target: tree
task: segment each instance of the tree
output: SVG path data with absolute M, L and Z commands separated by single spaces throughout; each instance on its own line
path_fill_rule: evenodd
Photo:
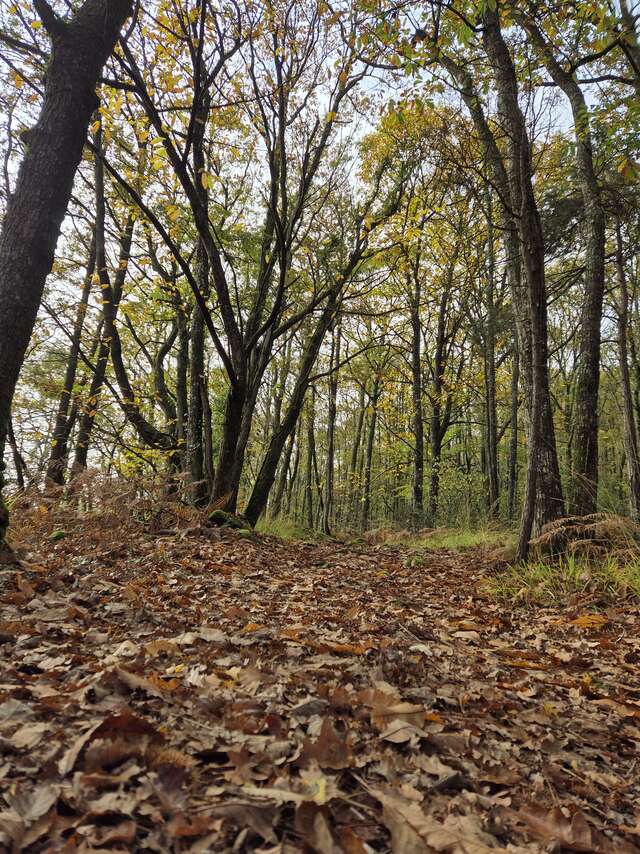
M 44 101 L 38 122 L 27 134 L 27 150 L 21 165 L 14 192 L 9 202 L 0 238 L 0 448 L 4 447 L 14 390 L 36 318 L 46 278 L 52 267 L 56 245 L 72 189 L 74 176 L 80 160 L 91 116 L 97 105 L 95 88 L 104 64 L 112 51 L 121 28 L 131 12 L 131 0 L 87 0 L 70 20 L 59 19 L 46 0 L 34 0 L 34 6 L 51 40 L 51 55 L 48 65 Z M 7 522 L 5 509 L 0 504 L 0 540 L 4 534 Z

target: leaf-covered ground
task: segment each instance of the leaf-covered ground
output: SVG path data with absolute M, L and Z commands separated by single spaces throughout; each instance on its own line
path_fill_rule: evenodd
M 493 569 L 482 552 L 435 552 L 419 560 L 399 547 L 346 545 L 339 542 L 297 543 L 191 526 L 164 531 L 162 520 L 143 524 L 126 515 L 81 518 L 36 507 L 19 535 L 22 563 L 0 568 L 0 846 L 9 851 L 194 851 L 463 853 L 568 851 L 629 852 L 640 851 L 640 705 L 638 611 L 628 604 L 598 612 L 587 598 L 555 609 L 506 608 L 483 595 L 480 579 Z

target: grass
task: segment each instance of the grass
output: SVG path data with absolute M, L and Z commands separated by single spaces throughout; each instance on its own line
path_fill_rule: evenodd
M 485 529 L 473 530 L 445 531 L 427 539 L 417 540 L 415 544 L 421 544 L 427 549 L 438 549 L 442 548 L 453 549 L 469 549 L 481 547 L 490 547 L 505 546 L 513 539 L 512 534 L 508 531 L 496 529 L 484 528 Z
M 435 532 L 428 537 L 400 532 L 385 539 L 386 542 L 416 550 L 423 550 L 428 551 L 441 549 L 462 550 L 483 547 L 497 547 L 510 545 L 514 537 L 510 531 L 503 529 L 484 528 L 475 530 L 461 529 L 460 530 L 444 528 L 441 532 Z
M 278 517 L 273 519 L 261 517 L 256 526 L 256 532 L 263 534 L 277 537 L 287 540 L 301 540 L 318 539 L 322 537 L 320 533 L 295 524 L 293 521 L 284 517 Z
M 613 554 L 596 560 L 570 556 L 559 559 L 553 562 L 537 561 L 521 566 L 514 566 L 486 580 L 483 588 L 496 599 L 544 604 L 555 604 L 577 594 L 593 594 L 605 601 L 618 601 L 627 596 L 640 597 L 640 558 L 630 561 L 622 561 Z

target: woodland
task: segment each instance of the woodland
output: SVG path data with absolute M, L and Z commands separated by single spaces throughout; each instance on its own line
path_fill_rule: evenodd
M 0 0 L 0 846 L 9 851 L 247 851 L 328 853 L 640 852 L 640 687 L 640 255 L 640 10 L 626 0 L 221 0 Z

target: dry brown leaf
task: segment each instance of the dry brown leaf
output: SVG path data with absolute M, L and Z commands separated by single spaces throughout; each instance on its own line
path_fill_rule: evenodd
M 417 853 L 431 854 L 435 851 L 444 854 L 491 854 L 501 847 L 493 838 L 483 831 L 476 817 L 470 816 L 448 816 L 443 823 L 426 814 L 418 803 L 403 798 L 392 792 L 367 786 L 368 791 L 383 806 L 383 820 L 391 834 L 393 851 L 397 854 Z
M 308 738 L 304 741 L 299 762 L 302 766 L 306 765 L 315 760 L 321 768 L 327 768 L 338 770 L 350 767 L 354 761 L 351 752 L 350 743 L 348 735 L 344 735 L 337 732 L 330 718 L 325 717 L 317 739 L 314 743 Z
M 517 818 L 524 822 L 534 836 L 547 844 L 551 843 L 556 848 L 579 852 L 593 852 L 593 854 L 611 854 L 615 852 L 632 854 L 638 850 L 633 846 L 616 845 L 589 824 L 583 814 L 577 811 L 567 818 L 559 806 L 550 809 L 529 805 L 512 814 Z

